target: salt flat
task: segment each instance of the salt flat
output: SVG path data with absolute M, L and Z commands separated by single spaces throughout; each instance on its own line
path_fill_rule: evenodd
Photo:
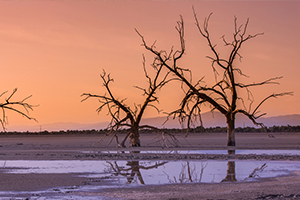
M 296 199 L 300 198 L 299 188 L 300 184 L 300 172 L 295 170 L 278 177 L 252 179 L 248 181 L 232 181 L 208 183 L 190 181 L 184 184 L 176 182 L 169 184 L 140 184 L 135 187 L 124 185 L 120 187 L 112 187 L 115 183 L 109 179 L 87 177 L 87 170 L 83 173 L 71 171 L 55 173 L 55 171 L 48 173 L 43 172 L 35 173 L 17 173 L 14 168 L 9 167 L 9 162 L 28 161 L 54 161 L 58 162 L 77 161 L 99 161 L 115 163 L 124 161 L 123 168 L 129 169 L 146 163 L 143 167 L 151 166 L 147 162 L 170 162 L 196 163 L 197 167 L 201 167 L 199 163 L 213 161 L 228 162 L 228 169 L 224 169 L 225 176 L 229 174 L 230 165 L 236 167 L 235 173 L 238 178 L 239 164 L 246 162 L 250 163 L 258 161 L 263 163 L 282 162 L 299 162 L 300 158 L 296 153 L 292 155 L 278 154 L 279 150 L 283 152 L 290 150 L 300 150 L 300 133 L 274 133 L 275 138 L 270 138 L 264 133 L 237 133 L 236 138 L 237 147 L 226 147 L 226 134 L 220 133 L 192 133 L 187 137 L 183 134 L 176 134 L 178 146 L 173 146 L 169 143 L 162 147 L 162 137 L 157 134 L 141 134 L 142 147 L 136 148 L 117 148 L 116 142 L 109 143 L 109 137 L 103 143 L 98 143 L 102 136 L 98 135 L 4 135 L 0 135 L 0 159 L 1 163 L 0 170 L 0 195 L 1 199 L 46 197 L 48 199 L 56 199 L 62 196 L 66 199 L 118 199 L 269 199 Z M 231 154 L 217 153 L 228 150 L 238 152 L 242 150 L 253 150 L 254 154 Z M 276 155 L 257 155 L 258 150 L 276 150 Z M 196 150 L 218 150 L 216 153 L 192 153 Z M 94 189 L 82 189 L 89 185 L 95 186 Z M 186 155 L 185 151 L 192 151 Z M 132 168 L 128 173 L 133 173 Z M 132 151 L 139 152 L 141 153 L 132 153 Z M 173 153 L 182 151 L 184 153 Z M 253 171 L 252 167 L 249 171 Z

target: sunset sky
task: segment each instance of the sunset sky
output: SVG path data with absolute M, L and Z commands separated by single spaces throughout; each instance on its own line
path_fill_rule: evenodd
M 114 79 L 112 90 L 118 98 L 127 98 L 127 104 L 139 103 L 143 99 L 142 92 L 132 87 L 136 85 L 143 87 L 148 86 L 142 69 L 143 53 L 146 58 L 146 64 L 150 64 L 154 58 L 141 46 L 141 40 L 134 29 L 138 29 L 150 45 L 157 39 L 156 45 L 157 49 L 170 50 L 171 46 L 178 47 L 179 41 L 175 26 L 181 14 L 185 23 L 186 54 L 180 63 L 182 67 L 190 68 L 193 72 L 193 80 L 205 76 L 205 80 L 208 84 L 214 80 L 210 63 L 206 56 L 211 54 L 206 42 L 199 34 L 196 28 L 192 11 L 194 5 L 200 23 L 213 11 L 209 27 L 213 40 L 220 48 L 221 56 L 226 57 L 221 38 L 223 34 L 229 40 L 232 35 L 234 15 L 238 18 L 238 23 L 244 23 L 250 17 L 248 33 L 253 34 L 261 32 L 265 34 L 245 43 L 241 52 L 243 56 L 242 63 L 237 63 L 243 71 L 251 78 L 244 79 L 249 83 L 262 81 L 272 77 L 283 76 L 279 85 L 266 86 L 253 90 L 256 104 L 268 94 L 290 91 L 294 91 L 294 95 L 271 100 L 262 106 L 261 110 L 272 116 L 291 114 L 300 114 L 300 79 L 299 75 L 300 41 L 300 1 L 294 1 L 176 1 L 167 0 L 147 1 L 135 1 L 131 0 L 117 1 L 92 0 L 88 1 L 79 0 L 51 1 L 22 1 L 13 0 L 9 1 L 0 1 L 0 40 L 1 92 L 18 88 L 18 92 L 15 99 L 20 99 L 29 95 L 33 95 L 29 102 L 37 106 L 29 115 L 38 119 L 39 125 L 58 122 L 93 123 L 107 121 L 106 110 L 98 115 L 95 111 L 99 103 L 94 99 L 82 103 L 80 95 L 85 92 L 101 95 L 105 93 L 99 74 L 105 69 Z M 167 112 L 177 109 L 183 94 L 178 84 L 171 84 L 158 93 L 161 97 L 158 107 Z M 9 122 L 8 129 L 16 125 L 36 125 L 36 123 L 8 111 Z M 154 117 L 158 114 L 150 108 L 146 113 L 145 117 Z

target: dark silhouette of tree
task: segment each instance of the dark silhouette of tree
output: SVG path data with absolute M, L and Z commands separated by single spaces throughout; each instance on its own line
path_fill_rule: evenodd
M 227 166 L 227 172 L 226 177 L 220 182 L 236 182 L 237 180 L 236 178 L 235 161 L 228 161 Z M 253 170 L 249 175 L 248 177 L 243 180 L 247 180 L 248 178 L 252 178 L 261 177 L 258 174 L 258 173 L 263 171 L 267 166 L 267 164 L 265 163 L 260 167 L 258 167 Z M 228 150 L 228 155 L 233 155 L 235 154 L 235 150 Z
M 235 168 L 235 161 L 228 161 L 227 166 L 228 166 L 227 171 L 226 177 L 220 182 L 235 182 L 237 181 L 236 177 Z M 235 154 L 235 150 L 228 150 L 228 155 L 230 155 Z
M 235 182 L 237 181 L 235 171 L 235 161 L 228 161 L 227 166 L 228 166 L 227 171 L 226 177 L 220 182 Z
M 134 105 L 134 109 L 133 109 L 125 103 L 125 99 L 120 99 L 116 98 L 110 88 L 110 85 L 113 80 L 105 71 L 100 75 L 102 79 L 106 92 L 104 95 L 95 95 L 87 93 L 81 95 L 85 98 L 81 101 L 84 101 L 90 98 L 96 98 L 100 101 L 100 106 L 97 110 L 97 112 L 101 112 L 104 107 L 107 107 L 108 113 L 111 117 L 111 121 L 108 127 L 109 131 L 107 135 L 113 135 L 116 139 L 119 146 L 125 147 L 125 142 L 129 136 L 130 142 L 132 147 L 137 147 L 141 145 L 140 141 L 140 137 L 139 130 L 144 129 L 151 129 L 155 131 L 159 131 L 159 129 L 153 126 L 147 125 L 140 125 L 142 118 L 146 108 L 151 107 L 155 108 L 159 113 L 159 110 L 155 103 L 158 103 L 157 91 L 161 89 L 167 83 L 173 79 L 167 78 L 170 72 L 164 73 L 163 70 L 163 66 L 160 64 L 154 63 L 151 65 L 155 72 L 155 76 L 151 77 L 147 72 L 145 64 L 145 60 L 144 56 L 143 65 L 145 76 L 148 82 L 148 87 L 146 88 L 135 86 L 138 89 L 142 90 L 145 97 L 143 104 Z M 118 140 L 117 131 L 124 127 L 129 129 L 127 134 L 120 144 Z
M 267 113 L 259 114 L 259 109 L 263 103 L 269 99 L 292 94 L 291 92 L 278 93 L 267 96 L 255 107 L 252 106 L 254 99 L 252 94 L 250 88 L 257 86 L 261 86 L 269 84 L 278 84 L 278 80 L 283 77 L 278 77 L 270 78 L 264 81 L 256 83 L 241 83 L 239 77 L 247 77 L 235 63 L 242 58 L 240 51 L 244 43 L 264 33 L 250 34 L 247 33 L 249 18 L 245 24 L 239 25 L 235 16 L 234 21 L 234 26 L 233 37 L 231 41 L 222 36 L 222 41 L 229 51 L 229 55 L 222 57 L 212 40 L 210 34 L 208 27 L 212 14 L 205 18 L 203 26 L 201 27 L 193 7 L 193 12 L 197 28 L 200 34 L 206 41 L 213 55 L 206 57 L 212 61 L 212 67 L 215 78 L 215 83 L 209 87 L 204 81 L 204 77 L 193 83 L 191 77 L 191 69 L 179 66 L 178 61 L 184 56 L 186 49 L 184 35 L 184 23 L 182 15 L 177 23 L 176 29 L 179 35 L 180 43 L 180 49 L 174 51 L 173 46 L 169 52 L 162 50 L 156 50 L 154 44 L 150 46 L 146 43 L 143 35 L 136 31 L 142 40 L 142 45 L 155 56 L 155 63 L 164 67 L 174 74 L 187 88 L 185 95 L 181 102 L 179 109 L 170 113 L 170 116 L 179 117 L 181 123 L 187 120 L 187 128 L 189 129 L 191 124 L 200 119 L 201 126 L 202 126 L 201 117 L 201 111 L 200 106 L 204 104 L 210 106 L 211 111 L 217 111 L 221 113 L 225 116 L 227 125 L 227 146 L 235 146 L 235 117 L 237 113 L 245 114 L 254 124 L 265 129 L 264 125 L 256 120 Z M 241 91 L 242 89 L 247 91 L 248 97 L 243 97 Z M 249 103 L 246 107 L 246 98 L 248 98 Z
M 267 165 L 265 162 L 263 165 L 254 169 L 245 180 L 249 178 L 253 178 L 260 177 L 258 173 L 262 172 L 267 166 Z
M 127 183 L 130 184 L 134 182 L 135 178 L 136 177 L 137 177 L 141 184 L 145 184 L 144 180 L 140 171 L 140 169 L 144 170 L 148 170 L 152 169 L 157 168 L 164 165 L 169 162 L 161 161 L 163 162 L 155 162 L 155 164 L 148 166 L 141 165 L 139 161 L 128 161 L 125 168 L 125 166 L 119 166 L 117 162 L 118 161 L 111 162 L 107 161 L 110 167 L 110 169 L 113 173 L 113 174 L 117 176 L 119 175 L 123 176 L 127 178 Z
M 19 114 L 24 117 L 30 120 L 34 120 L 37 121 L 36 119 L 29 116 L 29 111 L 32 110 L 33 110 L 34 105 L 29 104 L 27 101 L 30 97 L 31 99 L 31 95 L 19 101 L 12 100 L 17 91 L 17 88 L 15 88 L 10 95 L 6 98 L 4 98 L 5 94 L 9 93 L 8 92 L 8 91 L 3 92 L 0 96 L 2 99 L 0 103 L 0 107 L 2 110 L 2 117 L 0 118 L 0 122 L 2 127 L 4 131 L 6 130 L 6 126 L 8 123 L 8 118 L 6 112 L 8 111 L 12 111 Z

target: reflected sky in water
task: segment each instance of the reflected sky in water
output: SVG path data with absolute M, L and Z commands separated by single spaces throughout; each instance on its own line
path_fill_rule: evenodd
M 252 181 L 259 181 L 261 178 L 274 177 L 282 175 L 287 175 L 296 170 L 300 170 L 300 161 L 268 161 L 246 160 L 231 160 L 227 161 L 221 160 L 177 161 L 145 161 L 147 160 L 140 161 L 136 160 L 128 161 L 113 161 L 91 160 L 48 160 L 44 161 L 38 160 L 7 160 L 9 161 L 0 160 L 0 173 L 26 174 L 35 173 L 78 173 L 78 176 L 86 177 L 89 184 L 84 184 L 76 187 L 72 186 L 50 188 L 42 191 L 25 191 L 21 192 L 11 191 L 0 191 L 0 199 L 11 199 L 11 197 L 20 197 L 37 196 L 39 199 L 43 197 L 47 199 L 60 199 L 68 197 L 67 199 L 85 199 L 86 196 L 79 195 L 86 192 L 91 196 L 87 196 L 90 200 L 95 199 L 107 200 L 107 198 L 99 196 L 99 191 L 101 194 L 101 189 L 108 188 L 114 188 L 133 187 L 147 185 L 154 185 L 178 183 L 184 184 L 200 182 L 205 183 L 235 182 Z
M 145 153 L 164 154 L 221 154 L 223 155 L 227 154 L 227 150 L 163 150 L 161 151 L 140 151 L 140 153 Z M 300 150 L 258 150 L 252 149 L 254 150 L 235 150 L 235 154 L 246 155 L 252 154 L 261 155 L 300 155 Z M 81 151 L 81 153 L 128 153 L 132 153 L 129 151 Z
M 243 181 L 258 180 L 258 178 L 274 177 L 276 176 L 289 174 L 291 171 L 300 170 L 300 161 L 255 161 L 251 160 L 235 161 L 217 161 L 213 160 L 201 161 L 194 161 L 190 162 L 186 161 L 91 161 L 87 160 L 81 161 L 77 160 L 49 161 L 40 161 L 34 160 L 30 161 L 14 160 L 9 161 L 0 161 L 1 170 L 5 173 L 80 173 L 87 177 L 96 178 L 108 178 L 116 182 L 116 186 L 129 183 L 137 185 L 146 184 L 146 185 L 153 184 L 181 183 L 196 182 L 206 182 L 204 183 L 221 182 L 229 173 L 234 174 L 234 178 L 238 181 Z

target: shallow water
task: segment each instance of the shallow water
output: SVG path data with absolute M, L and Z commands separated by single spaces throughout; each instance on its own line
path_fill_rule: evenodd
M 175 183 L 193 183 L 197 182 L 208 183 L 233 182 L 257 181 L 261 178 L 266 178 L 287 175 L 296 170 L 300 170 L 300 161 L 239 160 L 217 160 L 169 161 L 144 161 L 114 161 L 92 160 L 6 160 L 8 161 L 0 160 L 0 169 L 2 173 L 26 174 L 35 173 L 46 174 L 57 173 L 77 173 L 81 176 L 89 178 L 90 182 L 89 185 L 62 187 L 57 190 L 50 189 L 43 191 L 36 191 L 32 192 L 28 191 L 21 192 L 7 191 L 0 191 L 1 199 L 11 199 L 11 197 L 26 197 L 31 196 L 31 199 L 52 199 L 59 199 L 63 196 L 66 199 L 84 199 L 84 197 L 76 196 L 76 192 L 81 193 L 92 193 L 108 187 L 133 187 L 145 185 L 155 185 Z M 274 155 L 278 154 L 293 155 L 299 155 L 299 151 L 295 150 L 236 150 L 235 154 L 261 154 Z M 146 151 L 140 153 L 143 153 L 198 154 L 225 154 L 230 153 L 225 150 L 202 150 L 198 151 Z M 89 196 L 89 199 L 106 199 L 108 198 L 100 197 Z M 35 194 L 38 198 L 34 198 Z
M 160 151 L 140 151 L 140 153 L 163 154 L 218 154 L 225 155 L 229 152 L 226 150 L 174 150 L 162 150 Z M 257 155 L 300 155 L 300 150 L 235 150 L 235 154 L 244 155 L 256 154 Z M 112 153 L 116 154 L 117 153 L 132 153 L 129 151 L 81 151 L 81 153 L 108 153 L 106 154 Z
M 235 161 L 219 161 L 215 160 L 197 161 L 125 161 L 94 161 L 86 160 L 82 161 L 78 160 L 61 160 L 57 161 L 53 160 L 42 161 L 38 160 L 12 160 L 8 161 L 0 161 L 0 165 L 5 173 L 18 173 L 22 174 L 27 173 L 76 173 L 85 174 L 86 177 L 101 178 L 109 178 L 115 181 L 116 188 L 120 185 L 130 183 L 134 185 L 153 184 L 181 183 L 194 182 L 202 182 L 206 183 L 217 182 L 222 182 L 227 175 L 231 174 L 236 181 L 243 181 L 254 180 L 258 178 L 263 178 L 274 177 L 287 174 L 296 170 L 300 170 L 300 161 L 255 161 L 251 160 Z

